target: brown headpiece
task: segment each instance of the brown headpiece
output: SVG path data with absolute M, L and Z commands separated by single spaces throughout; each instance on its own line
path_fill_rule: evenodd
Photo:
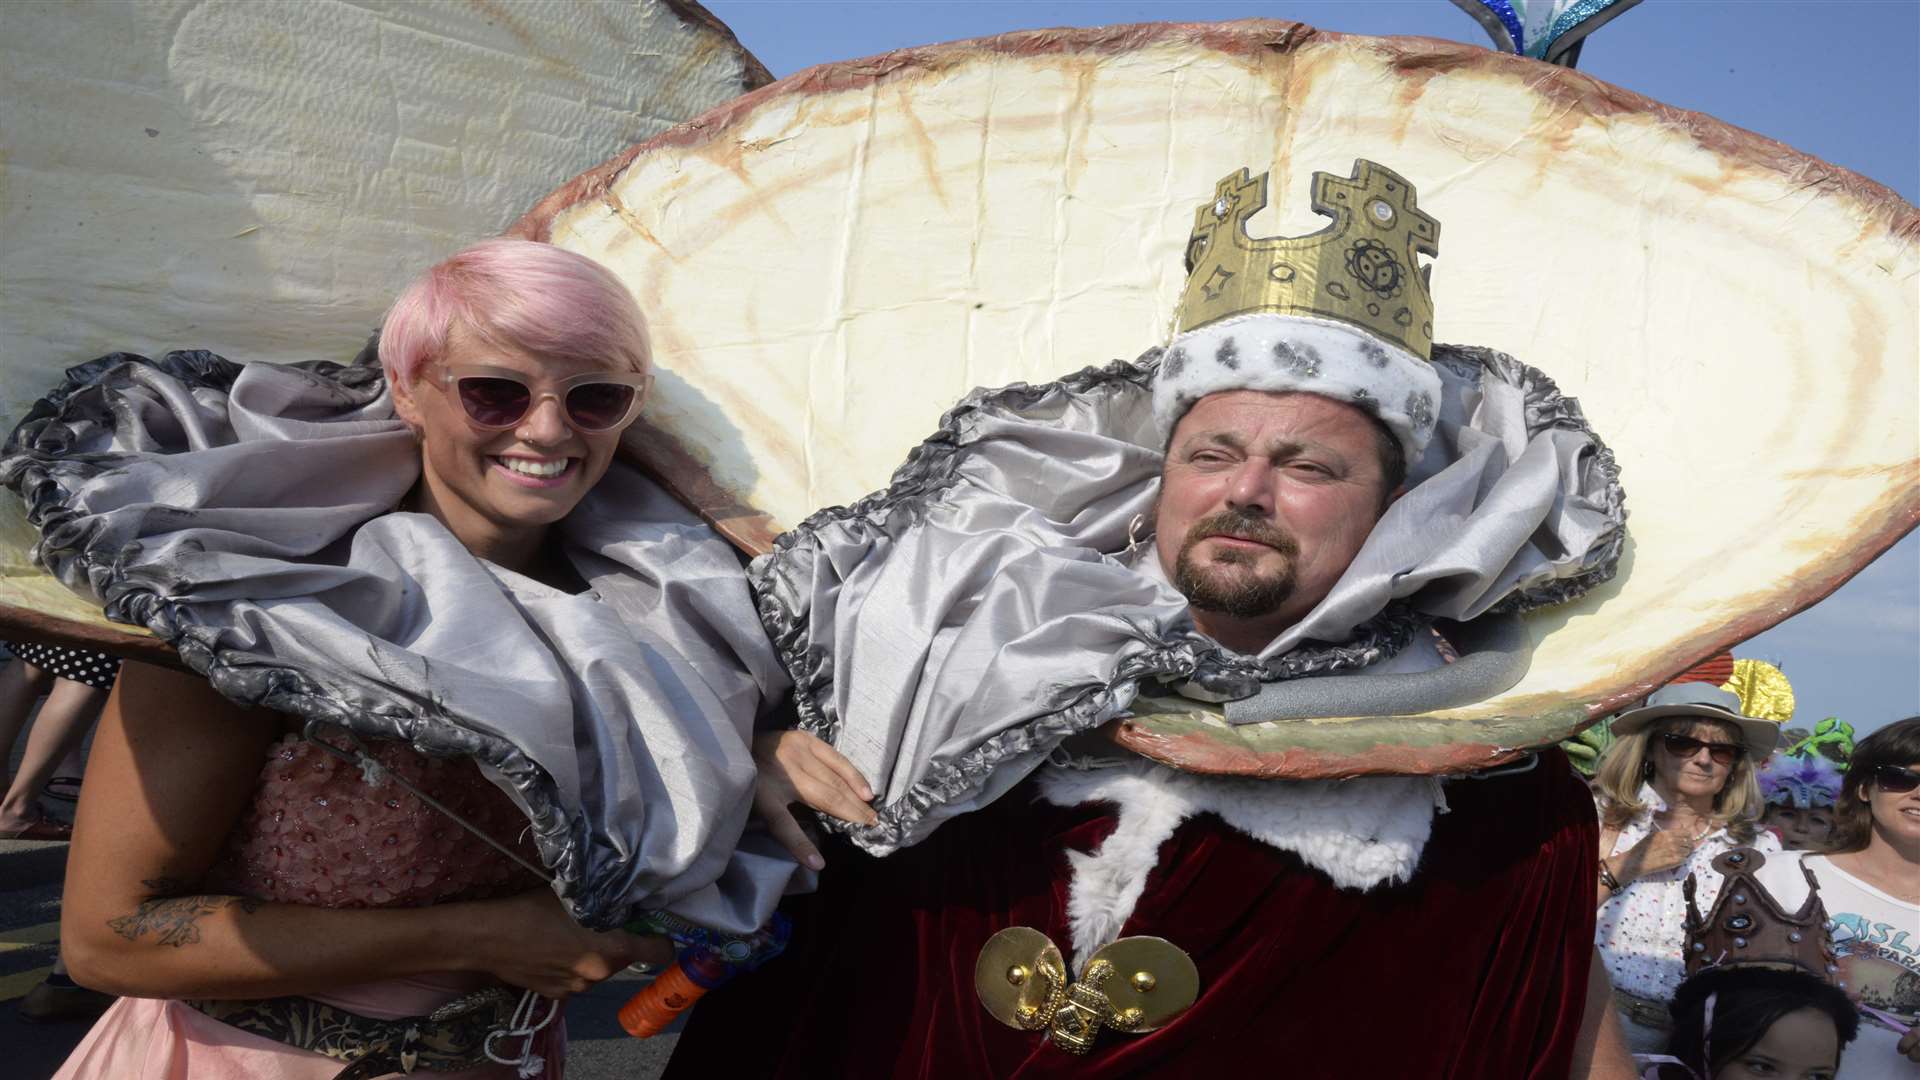
M 1745 846 L 1722 853 L 1712 864 L 1725 878 L 1712 910 L 1703 919 L 1695 903 L 1695 878 L 1690 873 L 1683 887 L 1688 909 L 1685 969 L 1689 977 L 1709 968 L 1743 965 L 1803 971 L 1829 982 L 1837 982 L 1838 969 L 1827 927 L 1827 916 L 1813 873 L 1801 864 L 1809 889 L 1798 910 L 1789 913 L 1755 876 L 1767 859 L 1760 851 Z

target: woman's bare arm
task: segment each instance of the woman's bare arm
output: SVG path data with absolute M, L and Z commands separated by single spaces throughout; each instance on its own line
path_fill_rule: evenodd
M 1631 1054 L 1617 1013 L 1613 1007 L 1612 989 L 1600 952 L 1596 949 L 1592 957 L 1581 1029 L 1578 1034 L 1569 1075 L 1577 1080 L 1634 1080 Z
M 1617 879 L 1618 872 L 1612 859 L 1612 850 L 1619 836 L 1619 830 L 1612 827 L 1603 825 L 1600 836 L 1598 857 L 1600 861 L 1616 874 Z M 1613 891 L 1602 881 L 1597 881 L 1597 893 L 1596 906 L 1602 905 L 1613 895 Z
M 439 905 L 418 909 L 334 910 L 198 893 L 196 889 L 252 795 L 277 725 L 271 714 L 244 710 L 220 697 L 199 677 L 129 662 L 123 668 L 95 736 L 68 863 L 61 931 L 62 951 L 76 982 L 120 995 L 178 998 L 239 998 L 315 992 L 346 984 L 435 971 L 490 971 L 508 982 L 561 998 L 612 974 L 637 958 L 666 959 L 665 943 L 621 933 L 598 934 L 579 928 L 547 890 L 503 900 Z

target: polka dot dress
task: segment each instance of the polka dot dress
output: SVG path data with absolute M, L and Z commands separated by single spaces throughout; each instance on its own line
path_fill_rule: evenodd
M 121 661 L 117 658 L 88 650 L 30 642 L 7 641 L 4 646 L 16 657 L 52 675 L 98 689 L 109 690 L 113 686 Z

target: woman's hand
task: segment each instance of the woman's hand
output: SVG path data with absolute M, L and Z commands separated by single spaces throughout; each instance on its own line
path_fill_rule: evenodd
M 872 790 L 855 766 L 830 746 L 811 734 L 795 730 L 764 733 L 755 739 L 754 754 L 758 770 L 754 807 L 774 836 L 795 858 L 816 871 L 824 868 L 824 859 L 791 810 L 795 802 L 855 824 L 874 825 L 879 819 L 871 807 Z
M 637 961 L 664 965 L 675 958 L 671 942 L 665 937 L 636 935 L 623 930 L 596 932 L 577 925 L 551 890 L 542 887 L 510 898 L 475 902 L 460 917 L 468 918 L 480 950 L 479 966 L 509 984 L 560 1001 L 610 977 Z M 464 909 L 470 905 L 448 905 Z
M 1920 1065 L 1920 1027 L 1916 1027 L 1905 1034 L 1898 1042 L 1896 1048 L 1899 1053 L 1903 1055 L 1911 1062 Z
M 1622 855 L 1615 870 L 1616 877 L 1625 882 L 1680 866 L 1689 858 L 1697 843 L 1695 838 L 1674 830 L 1654 831 Z

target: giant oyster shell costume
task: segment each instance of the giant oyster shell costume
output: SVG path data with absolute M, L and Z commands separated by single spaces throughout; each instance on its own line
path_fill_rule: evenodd
M 1117 718 L 1121 744 L 1183 770 L 1297 778 L 1450 773 L 1497 765 L 1559 739 L 1701 658 L 1821 598 L 1920 520 L 1913 448 L 1918 214 L 1884 188 L 1708 118 L 1682 113 L 1577 74 L 1441 41 L 1344 37 L 1278 21 L 1017 34 L 817 68 L 756 91 L 624 152 L 548 195 L 514 230 L 597 258 L 630 283 L 653 322 L 661 380 L 627 448 L 664 489 L 749 553 L 761 614 L 798 689 L 805 721 L 874 774 L 884 821 L 861 840 L 882 851 L 1005 789 L 1066 735 Z M 1305 232 L 1299 185 L 1365 156 L 1408 175 L 1448 235 L 1435 275 L 1438 340 L 1475 343 L 1436 355 L 1452 396 L 1440 416 L 1471 465 L 1428 509 L 1456 508 L 1475 557 L 1370 547 L 1300 638 L 1255 660 L 1225 656 L 1193 635 L 1177 594 L 1122 562 L 1151 565 L 1128 525 L 1148 503 L 1158 463 L 1144 387 L 1154 361 L 1112 363 L 1166 339 L 1190 211 L 1228 168 L 1272 169 L 1281 234 Z M 1141 679 L 1175 679 L 1222 699 L 1252 696 L 1259 685 L 1388 660 L 1440 616 L 1531 652 L 1524 671 L 1501 670 L 1472 700 L 1420 704 L 1355 675 L 1332 708 L 1305 678 L 1292 707 L 1137 706 Z M 944 650 L 936 679 L 873 699 L 822 658 L 854 640 L 864 649 Z M 1539 295 L 1518 319 L 1509 294 L 1483 287 L 1544 246 L 1581 265 L 1593 287 Z M 1856 346 L 1841 355 L 1798 347 L 1759 314 L 1766 291 L 1808 279 L 1830 287 L 1792 293 L 1800 323 L 1847 327 Z M 616 903 L 620 852 L 569 857 L 559 830 L 542 829 L 543 850 L 577 895 Z M 16 590 L 0 616 L 49 637 L 105 637 L 56 603 Z M 1567 497 L 1517 535 L 1497 528 L 1501 493 L 1550 478 Z M 565 775 L 567 754 L 531 744 L 495 763 L 539 825 L 546 811 L 514 777 Z M 580 805 L 557 801 L 593 835 L 618 836 L 609 804 L 583 784 Z M 419 733 L 444 714 L 472 747 L 480 720 L 417 708 L 376 721 Z M 852 592 L 899 619 L 873 628 L 834 621 Z M 941 607 L 991 578 L 1003 601 L 962 619 Z M 1636 202 L 1636 229 L 1596 230 L 1624 182 Z M 312 394 L 339 395 L 312 372 L 282 376 Z M 1622 534 L 1620 483 L 1633 491 L 1632 532 Z M 1435 459 L 1415 475 L 1440 478 L 1460 461 Z M 139 579 L 137 559 L 95 561 Z M 1739 275 L 1702 274 L 1703 252 Z M 873 549 L 918 543 L 864 568 Z M 998 652 L 969 650 L 969 625 Z M 112 592 L 68 570 L 67 584 Z
M 991 796 L 978 766 L 994 756 L 1028 768 L 1063 731 L 1123 711 L 1135 673 L 1114 663 L 1115 651 L 1205 671 L 1176 631 L 1169 593 L 1117 567 L 1156 458 L 1142 403 L 1126 406 L 1125 369 L 1065 377 L 1167 343 L 1193 210 L 1236 165 L 1273 169 L 1274 236 L 1311 232 L 1304 191 L 1313 172 L 1378 159 L 1409 179 L 1446 234 L 1433 274 L 1437 340 L 1472 343 L 1436 365 L 1462 389 L 1494 373 L 1467 426 L 1518 462 L 1527 435 L 1603 436 L 1563 461 L 1568 499 L 1541 531 L 1457 579 L 1369 550 L 1315 618 L 1340 648 L 1381 648 L 1380 605 L 1390 594 L 1488 633 L 1483 612 L 1517 608 L 1530 663 L 1469 700 L 1410 702 L 1383 685 L 1298 682 L 1308 710 L 1136 709 L 1116 725 L 1122 745 L 1183 770 L 1299 778 L 1458 773 L 1498 765 L 1558 740 L 1721 648 L 1824 596 L 1920 520 L 1914 449 L 1919 214 L 1888 190 L 1764 139 L 1570 72 L 1443 41 L 1349 37 L 1276 22 L 1041 31 L 911 50 L 797 74 L 626 154 L 555 192 L 518 230 L 593 255 L 638 284 L 657 321 L 666 378 L 652 426 L 636 433 L 663 478 L 739 544 L 772 552 L 753 569 L 761 601 L 815 727 L 877 778 L 883 823 L 872 844 L 894 845 L 933 809 Z M 990 663 L 953 640 L 965 615 L 938 605 L 1024 557 L 1135 602 L 1106 608 L 1024 582 L 1018 619 L 1102 622 L 1086 635 L 990 634 L 1022 674 L 970 683 Z M 888 634 L 846 639 L 823 602 L 882 573 L 852 560 L 911 531 L 917 515 L 989 515 L 1007 552 L 930 546 L 898 570 Z M 913 686 L 849 683 L 849 674 L 951 646 L 961 661 Z M 1505 288 L 1541 250 L 1576 268 L 1583 286 L 1516 297 Z M 1796 325 L 1857 327 L 1846 356 L 1798 347 L 1778 322 L 1788 303 Z M 1633 499 L 1628 533 L 1599 524 L 1619 511 L 1611 468 Z M 1013 713 L 992 695 L 1024 678 L 1038 700 Z M 1619 215 L 1625 191 L 1635 228 L 1596 228 Z
M 746 744 L 758 716 L 783 700 L 788 686 L 758 626 L 734 551 L 651 481 L 619 462 L 560 529 L 566 554 L 592 592 L 571 597 L 474 558 L 429 516 L 389 513 L 418 477 L 418 449 L 392 409 L 378 365 L 344 366 L 400 287 L 434 258 L 503 226 L 548 186 L 569 155 L 577 168 L 769 79 L 761 65 L 697 4 L 521 5 L 495 12 L 460 4 L 321 7 L 209 3 L 25 9 L 8 14 L 9 141 L 15 195 L 38 211 L 7 215 L 0 341 L 17 419 L 0 472 L 24 499 L 6 512 L 15 538 L 21 505 L 39 540 L 12 546 L 5 561 L 50 570 L 4 577 L 10 630 L 186 664 L 228 697 L 440 755 L 472 756 L 522 809 L 554 886 L 587 925 L 618 926 L 635 907 L 664 908 L 725 932 L 760 928 L 795 868 L 743 834 L 754 775 Z M 146 169 L 72 178 L 66 164 L 116 158 L 127 117 L 153 125 Z M 57 377 L 60 366 L 129 342 L 185 340 L 276 363 L 235 364 L 207 351 L 107 356 Z M 151 234 L 87 232 L 81 210 L 117 203 L 156 222 Z M 201 178 L 206 153 L 238 181 L 230 188 Z M 507 124 L 493 148 L 465 141 L 494 122 Z M 70 122 L 76 95 L 93 108 L 90 125 Z M 259 44 L 287 41 L 303 64 Z

